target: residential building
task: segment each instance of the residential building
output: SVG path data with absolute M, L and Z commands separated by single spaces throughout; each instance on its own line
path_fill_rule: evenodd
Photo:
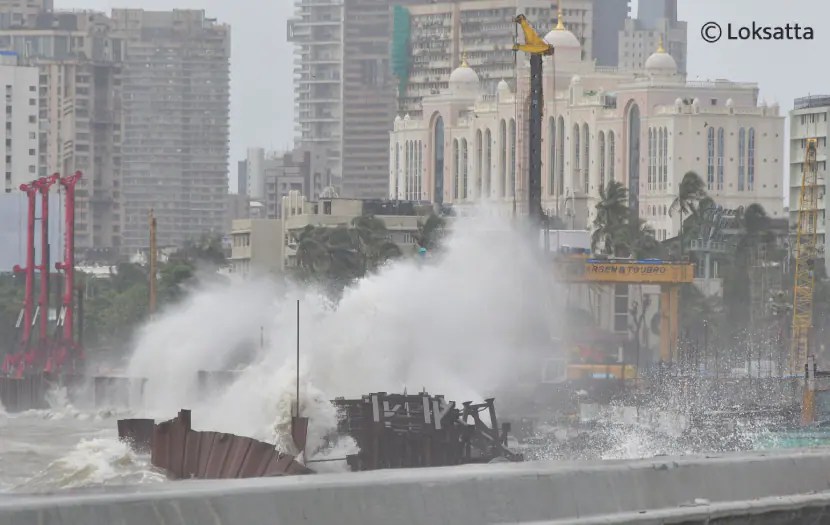
M 452 70 L 464 57 L 479 75 L 485 93 L 495 94 L 498 82 L 515 78 L 516 56 L 512 49 L 517 28 L 514 18 L 519 14 L 524 14 L 537 31 L 544 34 L 557 23 L 561 15 L 564 25 L 575 34 L 581 45 L 582 58 L 587 60 L 596 59 L 598 66 L 617 66 L 618 35 L 628 14 L 628 0 L 564 0 L 557 2 L 541 0 L 468 0 L 418 4 L 399 9 L 401 15 L 395 17 L 395 46 L 393 50 L 395 72 L 401 84 L 398 102 L 399 114 L 421 115 L 421 99 L 447 88 L 447 79 Z
M 20 63 L 39 67 L 37 99 L 39 129 L 38 144 L 38 176 L 57 172 L 65 175 L 80 171 L 84 174 L 77 188 L 75 244 L 80 258 L 89 249 L 119 250 L 121 243 L 122 212 L 121 205 L 121 144 L 123 125 L 121 110 L 121 62 L 124 50 L 121 40 L 113 35 L 111 22 L 104 14 L 93 12 L 52 12 L 45 10 L 34 17 L 27 15 L 8 27 L 0 27 L 0 49 L 18 52 Z M 25 2 L 28 11 L 36 9 L 36 2 Z M 51 9 L 51 2 L 43 2 L 44 9 Z
M 390 47 L 392 43 L 393 3 L 386 0 L 295 0 L 296 17 L 288 23 L 288 39 L 296 44 L 295 93 L 295 118 L 298 146 L 325 152 L 324 186 L 335 186 L 341 195 L 357 198 L 376 198 L 385 195 L 387 160 L 385 143 L 391 120 L 395 114 L 395 81 L 390 72 Z M 413 3 L 420 0 L 398 0 L 395 4 Z
M 592 22 L 591 26 L 590 41 L 592 47 L 590 52 L 584 51 L 584 55 L 594 58 L 598 66 L 615 67 L 619 65 L 619 33 L 625 28 L 625 22 L 629 15 L 629 0 L 592 0 L 591 9 Z M 565 11 L 565 26 L 571 29 L 571 31 L 577 33 Z M 565 0 L 565 5 L 569 6 L 569 1 Z
M 446 89 L 449 75 L 463 59 L 479 72 L 482 90 L 487 93 L 495 93 L 498 82 L 515 78 L 516 55 L 512 49 L 517 26 L 514 20 L 519 13 L 524 14 L 535 28 L 541 32 L 553 26 L 556 15 L 549 0 L 480 0 L 453 2 L 424 3 L 407 7 L 404 14 L 395 19 L 394 34 L 403 36 L 396 39 L 397 46 L 392 52 L 404 56 L 397 58 L 397 62 L 410 64 L 396 71 L 401 85 L 398 100 L 399 115 L 421 116 L 421 103 L 424 98 Z M 575 13 L 572 18 L 582 18 L 580 14 Z
M 346 13 L 343 0 L 295 0 L 295 18 L 288 21 L 288 40 L 295 44 L 296 66 L 294 71 L 295 121 L 296 143 L 315 146 L 326 151 L 326 164 L 334 185 L 342 185 L 343 90 L 342 85 L 344 60 L 343 45 L 343 21 Z
M 140 9 L 112 9 L 112 19 L 115 29 L 124 42 L 123 91 L 125 123 L 123 145 L 123 243 L 125 251 L 131 252 L 147 246 L 146 219 L 149 208 L 154 209 L 158 225 L 158 241 L 160 245 L 181 245 L 188 240 L 210 232 L 220 233 L 225 229 L 228 182 L 230 27 L 206 16 L 202 10 L 147 11 Z
M 551 7 L 555 12 L 560 7 L 564 20 L 564 24 L 578 39 L 582 46 L 582 58 L 588 60 L 595 59 L 598 66 L 618 66 L 618 34 L 624 28 L 624 24 L 629 14 L 629 0 L 560 0 L 552 2 Z M 551 28 L 547 26 L 536 29 L 541 32 L 546 32 Z
M 637 19 L 643 27 L 653 29 L 657 27 L 661 19 L 667 19 L 673 21 L 677 21 L 677 0 L 639 0 L 638 4 Z
M 687 64 L 687 22 L 677 20 L 677 0 L 640 0 L 638 8 L 638 17 L 634 19 L 626 19 L 623 29 L 618 32 L 619 38 L 619 57 L 618 64 L 621 69 L 639 70 L 645 67 L 645 62 L 658 45 L 662 45 L 675 60 L 678 67 L 678 72 L 685 75 Z
M 818 246 L 820 257 L 824 260 L 825 268 L 830 268 L 826 246 L 826 211 L 828 204 L 826 173 L 827 169 L 828 114 L 830 114 L 830 95 L 814 95 L 795 99 L 794 108 L 790 113 L 790 134 L 789 155 L 790 159 L 789 174 L 790 223 L 794 229 L 798 223 L 798 213 L 801 208 L 801 193 L 806 142 L 810 138 L 817 138 L 818 198 L 818 221 L 817 226 Z
M 282 238 L 283 232 L 281 221 L 268 219 L 242 219 L 233 221 L 231 232 L 231 247 L 230 265 L 231 273 L 246 278 L 261 276 L 278 273 L 282 270 L 283 258 L 282 254 L 283 246 Z
M 658 47 L 640 71 L 613 71 L 582 59 L 577 37 L 560 25 L 545 37 L 557 50 L 554 56 L 545 59 L 544 77 L 543 174 L 543 208 L 579 229 L 591 227 L 601 188 L 614 179 L 626 184 L 631 208 L 655 229 L 659 241 L 672 237 L 679 231 L 680 217 L 668 213 L 684 174 L 693 170 L 702 177 L 712 198 L 725 207 L 736 208 L 759 202 L 773 219 L 783 217 L 784 151 L 784 119 L 777 104 L 768 105 L 758 99 L 758 85 L 721 80 L 688 82 L 669 53 Z M 423 100 L 423 116 L 397 118 L 390 139 L 390 198 L 421 200 L 453 205 L 459 210 L 486 200 L 506 214 L 527 213 L 527 112 L 507 82 L 501 82 L 495 95 L 487 94 L 475 69 L 464 63 L 449 75 L 447 89 Z M 518 79 L 518 98 L 525 101 L 529 90 L 529 65 L 522 61 Z
M 5 29 L 15 27 L 35 27 L 37 16 L 42 13 L 52 11 L 54 7 L 53 0 L 0 0 L 0 28 Z
M 265 152 L 264 148 L 248 148 L 245 167 L 246 183 L 247 196 L 252 200 L 262 202 L 265 197 L 265 177 L 266 167 Z
M 282 199 L 281 221 L 283 230 L 283 268 L 297 266 L 296 256 L 300 233 L 308 226 L 321 227 L 349 226 L 355 218 L 371 214 L 383 222 L 389 234 L 389 239 L 399 245 L 405 253 L 414 253 L 421 211 L 415 203 L 405 201 L 365 200 L 321 197 L 317 202 L 309 201 L 298 192 L 293 191 Z
M 17 53 L 12 51 L 0 51 L 0 85 L 4 89 L 6 110 L 3 114 L 3 124 L 0 128 L 0 143 L 5 144 L 4 179 L 4 190 L 7 194 L 18 190 L 21 184 L 29 182 L 38 177 L 38 134 L 39 130 L 38 115 L 38 92 L 39 72 L 37 67 L 19 65 Z
M 315 199 L 324 189 L 324 171 L 326 160 L 325 155 L 318 150 L 310 149 L 298 149 L 283 153 L 266 151 L 262 148 L 248 148 L 244 169 L 249 200 L 252 204 L 251 218 L 278 219 L 281 215 L 280 207 L 283 199 L 291 191 L 297 191 L 304 195 L 310 195 Z
M 248 195 L 248 185 L 247 164 L 247 160 L 237 161 L 237 193 L 240 195 Z
M 251 210 L 249 197 L 247 195 L 231 193 L 228 197 L 227 216 L 225 232 L 231 232 L 233 220 L 247 219 L 251 218 Z

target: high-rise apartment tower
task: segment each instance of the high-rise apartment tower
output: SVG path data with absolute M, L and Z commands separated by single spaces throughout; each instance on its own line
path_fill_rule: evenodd
M 124 117 L 123 162 L 124 247 L 130 253 L 148 246 L 147 223 L 148 211 L 153 208 L 158 224 L 158 244 L 163 245 L 179 245 L 207 233 L 219 234 L 224 230 L 228 188 L 230 73 L 230 28 L 208 17 L 200 10 L 147 11 L 139 9 L 112 9 L 112 20 L 125 45 L 123 76 Z

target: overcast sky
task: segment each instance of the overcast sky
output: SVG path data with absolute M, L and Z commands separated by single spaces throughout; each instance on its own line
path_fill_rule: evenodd
M 763 99 L 779 101 L 783 113 L 792 108 L 793 98 L 811 93 L 830 93 L 830 74 L 824 66 L 824 51 L 830 43 L 830 4 L 817 0 L 679 0 L 679 18 L 688 22 L 688 79 L 727 78 L 731 80 L 758 82 Z M 112 7 L 139 7 L 147 9 L 198 8 L 207 10 L 208 14 L 232 25 L 232 110 L 231 179 L 235 178 L 235 161 L 244 157 L 245 148 L 251 145 L 282 150 L 290 146 L 293 138 L 292 47 L 286 40 L 286 21 L 293 12 L 292 0 L 55 0 L 58 8 L 88 8 L 107 11 Z M 701 26 L 710 21 L 718 22 L 726 31 L 727 24 L 751 26 L 753 21 L 760 25 L 795 23 L 812 25 L 816 38 L 811 41 L 768 41 L 742 42 L 722 40 L 714 44 L 706 43 L 700 36 Z M 632 5 L 632 12 L 636 14 L 636 0 Z

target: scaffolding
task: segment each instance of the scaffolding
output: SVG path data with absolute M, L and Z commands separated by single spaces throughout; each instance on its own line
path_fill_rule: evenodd
M 795 249 L 795 278 L 793 302 L 793 328 L 791 344 L 789 368 L 792 375 L 801 375 L 808 361 L 809 349 L 809 337 L 813 319 L 813 297 L 815 278 L 814 270 L 817 254 L 818 189 L 816 154 L 817 142 L 816 138 L 808 138 L 805 143 L 804 157 L 802 167 L 802 180 L 797 223 L 797 237 Z

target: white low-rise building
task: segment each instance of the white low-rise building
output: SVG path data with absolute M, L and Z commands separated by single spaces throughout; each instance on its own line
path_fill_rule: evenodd
M 685 172 L 696 171 L 707 184 L 709 194 L 721 205 L 732 209 L 759 202 L 771 217 L 783 217 L 784 151 L 784 119 L 775 103 L 768 105 L 761 101 L 757 84 L 726 81 L 690 81 L 677 71 L 675 60 L 660 46 L 648 59 L 642 70 L 626 71 L 598 66 L 582 59 L 579 40 L 560 24 L 544 38 L 555 47 L 555 55 L 544 59 L 544 110 L 542 166 L 543 207 L 577 229 L 590 227 L 600 187 L 615 179 L 624 183 L 629 191 L 630 205 L 655 229 L 659 241 L 674 236 L 679 230 L 680 218 L 668 212 Z M 506 213 L 525 213 L 527 197 L 529 73 L 528 59 L 521 55 L 516 89 L 503 80 L 494 94 L 482 92 L 477 73 L 465 63 L 451 73 L 447 90 L 422 100 L 422 117 L 397 116 L 390 140 L 390 197 L 394 199 L 425 200 L 462 207 L 484 201 L 495 203 Z

